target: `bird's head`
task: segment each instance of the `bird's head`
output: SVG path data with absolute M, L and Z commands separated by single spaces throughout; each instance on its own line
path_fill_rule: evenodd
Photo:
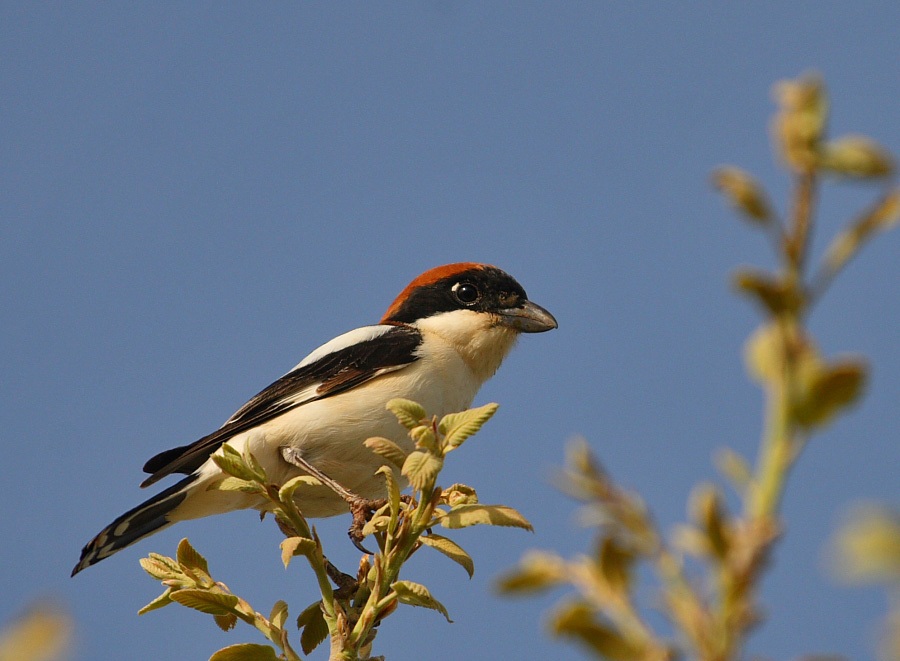
M 481 378 L 487 378 L 494 373 L 520 333 L 537 333 L 555 329 L 558 325 L 554 317 L 545 309 L 529 300 L 524 289 L 514 278 L 498 268 L 484 264 L 466 262 L 446 265 L 430 269 L 413 280 L 400 294 L 384 314 L 381 323 L 414 325 L 424 332 L 434 333 L 451 343 Z

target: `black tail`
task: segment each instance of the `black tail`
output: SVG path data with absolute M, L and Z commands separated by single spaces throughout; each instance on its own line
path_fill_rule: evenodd
M 72 576 L 89 566 L 102 560 L 148 535 L 171 524 L 166 516 L 187 497 L 187 487 L 198 478 L 196 474 L 189 476 L 161 492 L 115 519 L 99 533 L 83 548 L 79 562 L 72 571 Z

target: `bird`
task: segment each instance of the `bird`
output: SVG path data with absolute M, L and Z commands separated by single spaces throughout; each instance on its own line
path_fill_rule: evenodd
M 552 313 L 528 299 L 526 292 L 514 278 L 495 266 L 470 261 L 434 267 L 412 280 L 388 307 L 379 323 L 350 330 L 315 349 L 292 369 L 253 397 L 216 430 L 190 444 L 163 451 L 147 461 L 142 470 L 150 475 L 140 485 L 145 488 L 174 473 L 187 476 L 112 521 L 85 546 L 71 576 L 173 523 L 243 509 L 264 507 L 260 495 L 210 488 L 226 476 L 212 458 L 226 444 L 241 453 L 248 449 L 263 467 L 270 482 L 278 485 L 305 472 L 290 457 L 296 458 L 358 497 L 372 499 L 385 496 L 384 478 L 376 473 L 384 461 L 363 444 L 368 437 L 387 437 L 409 453 L 414 444 L 386 405 L 394 397 L 418 401 L 430 415 L 440 416 L 469 408 L 482 384 L 493 376 L 522 333 L 539 333 L 559 327 Z M 303 484 L 293 495 L 302 514 L 309 518 L 334 516 L 348 511 L 345 499 L 322 484 Z

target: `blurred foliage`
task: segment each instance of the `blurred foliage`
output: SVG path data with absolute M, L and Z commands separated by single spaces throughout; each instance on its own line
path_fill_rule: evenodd
M 828 98 L 818 76 L 807 76 L 775 86 L 777 109 L 771 128 L 775 149 L 792 182 L 787 215 L 782 219 L 760 184 L 749 174 L 733 165 L 717 169 L 711 180 L 744 220 L 767 234 L 780 267 L 774 272 L 743 268 L 734 275 L 734 288 L 758 307 L 764 320 L 747 342 L 745 354 L 748 372 L 764 389 L 766 405 L 758 456 L 754 465 L 733 450 L 723 450 L 716 459 L 719 469 L 740 500 L 740 511 L 730 511 L 720 487 L 705 483 L 696 486 L 688 503 L 689 520 L 665 540 L 640 497 L 621 489 L 602 469 L 583 440 L 571 444 L 560 487 L 582 503 L 598 532 L 592 552 L 569 561 L 552 552 L 530 552 L 498 585 L 504 594 L 527 594 L 565 585 L 573 594 L 555 607 L 548 620 L 551 634 L 573 640 L 596 657 L 620 661 L 690 658 L 718 661 L 742 658 L 747 635 L 764 619 L 758 600 L 759 585 L 782 530 L 779 509 L 789 473 L 813 432 L 823 429 L 858 401 L 868 381 L 869 366 L 858 356 L 824 357 L 805 325 L 809 315 L 832 281 L 868 240 L 896 224 L 900 213 L 900 191 L 893 182 L 894 159 L 868 137 L 849 136 L 828 140 Z M 900 526 L 896 515 L 873 510 L 853 518 L 837 539 L 841 571 L 849 579 L 888 582 L 896 593 L 900 571 Z M 830 177 L 863 181 L 882 187 L 874 203 L 849 222 L 833 240 L 814 271 L 808 253 L 820 184 Z M 652 629 L 635 600 L 635 575 L 641 563 L 650 567 L 658 583 L 660 609 L 674 625 L 676 640 L 668 640 Z M 885 659 L 900 660 L 900 609 L 890 619 L 882 653 Z
M 900 512 L 880 505 L 870 503 L 857 507 L 849 516 L 834 538 L 832 559 L 833 571 L 840 578 L 853 584 L 880 584 L 886 586 L 892 609 L 884 623 L 882 641 L 878 655 L 885 661 L 897 661 L 900 657 Z
M 858 507 L 848 518 L 835 539 L 836 558 L 834 568 L 837 574 L 849 582 L 858 583 L 884 583 L 900 589 L 900 512 L 891 510 L 885 507 L 870 504 Z
M 60 609 L 50 605 L 42 604 L 35 606 L 0 631 L 0 661 L 61 661 L 66 658 L 71 642 L 73 626 L 70 617 Z
M 446 609 L 423 584 L 399 579 L 405 561 L 421 547 L 431 548 L 460 565 L 471 577 L 475 564 L 463 548 L 449 538 L 433 533 L 434 528 L 458 529 L 475 525 L 511 526 L 531 530 L 529 522 L 511 507 L 481 504 L 474 489 L 457 483 L 444 490 L 436 484 L 446 456 L 479 430 L 497 410 L 496 403 L 448 415 L 438 421 L 415 402 L 394 399 L 387 404 L 416 444 L 409 454 L 387 438 L 369 438 L 365 445 L 386 461 L 381 469 L 387 497 L 379 501 L 362 501 L 310 466 L 300 465 L 311 474 L 294 478 L 282 485 L 270 484 L 262 467 L 251 454 L 241 454 L 226 444 L 212 457 L 227 476 L 215 488 L 236 490 L 260 496 L 286 538 L 281 544 L 281 559 L 287 569 L 295 557 L 304 557 L 316 577 L 322 599 L 306 606 L 295 620 L 289 619 L 288 602 L 279 600 L 266 617 L 212 576 L 205 558 L 184 539 L 179 545 L 175 559 L 152 553 L 140 562 L 145 571 L 164 585 L 165 591 L 141 610 L 141 615 L 174 602 L 212 616 L 219 627 L 228 632 L 240 620 L 256 628 L 274 646 L 246 643 L 228 646 L 213 654 L 209 661 L 294 661 L 309 653 L 328 638 L 331 660 L 353 661 L 370 657 L 377 626 L 401 604 L 430 608 L 451 621 Z M 356 514 L 351 532 L 375 540 L 378 552 L 363 555 L 353 576 L 341 573 L 326 559 L 319 537 L 304 518 L 293 497 L 295 489 L 303 483 L 325 483 L 347 499 L 349 507 Z M 414 496 L 402 495 L 400 481 L 404 478 L 411 484 Z M 300 630 L 299 641 L 294 640 L 296 628 Z

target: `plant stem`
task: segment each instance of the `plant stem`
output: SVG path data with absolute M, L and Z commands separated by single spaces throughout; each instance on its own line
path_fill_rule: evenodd
M 753 487 L 750 491 L 746 511 L 747 516 L 752 520 L 773 516 L 778 510 L 788 469 L 793 455 L 791 451 L 792 442 L 791 435 L 789 390 L 783 382 L 768 388 L 767 396 L 766 432 L 762 441 L 756 479 Z
M 796 178 L 793 199 L 793 232 L 789 232 L 790 238 L 785 243 L 787 262 L 789 276 L 796 282 L 800 282 L 806 259 L 807 251 L 812 231 L 812 222 L 814 202 L 816 193 L 816 178 L 813 170 L 800 173 Z
M 384 550 L 376 557 L 376 579 L 358 619 L 344 642 L 347 648 L 355 650 L 368 638 L 373 627 L 385 609 L 389 608 L 394 601 L 391 595 L 391 586 L 398 578 L 403 565 L 414 550 L 422 533 L 426 530 L 434 512 L 434 496 L 436 478 L 432 478 L 418 494 L 419 498 L 416 509 L 396 518 L 392 517 L 385 538 Z
M 798 310 L 787 310 L 775 320 L 779 327 L 781 366 L 780 379 L 771 381 L 767 390 L 767 406 L 765 430 L 761 445 L 754 485 L 749 492 L 745 510 L 751 520 L 773 517 L 777 514 L 789 469 L 796 455 L 795 449 L 799 444 L 795 438 L 796 428 L 792 419 L 792 402 L 796 390 L 797 374 L 796 348 L 803 337 L 802 319 L 809 302 L 805 299 Z M 817 179 L 813 168 L 797 173 L 794 182 L 792 213 L 784 246 L 784 280 L 805 296 L 803 282 L 806 257 L 813 227 L 814 204 L 817 192 Z
M 292 501 L 284 502 L 279 499 L 277 493 L 270 496 L 280 507 L 281 512 L 291 525 L 299 536 L 315 540 L 317 547 L 315 552 L 306 557 L 315 574 L 322 598 L 323 613 L 331 635 L 337 630 L 337 620 L 335 608 L 333 591 L 327 571 L 324 558 L 316 536 L 310 529 L 306 521 Z

